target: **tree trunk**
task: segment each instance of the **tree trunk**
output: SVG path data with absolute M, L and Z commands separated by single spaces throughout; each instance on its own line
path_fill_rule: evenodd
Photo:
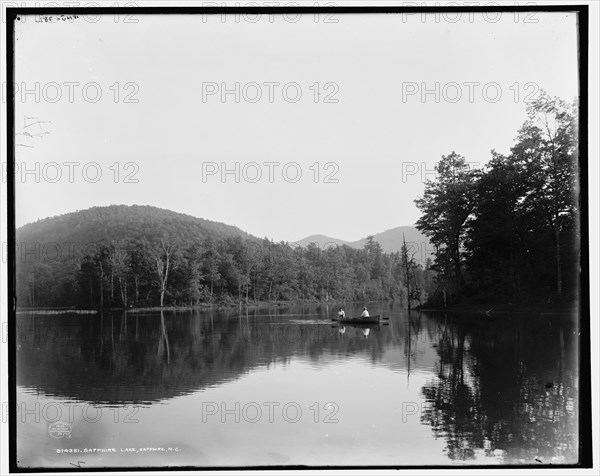
M 102 264 L 100 262 L 100 307 L 102 308 L 104 307 L 103 302 L 103 276 L 104 276 Z
M 460 259 L 460 233 L 456 233 L 455 240 L 453 257 L 455 272 L 457 279 L 458 285 L 462 287 L 465 283 L 462 275 Z
M 402 259 L 404 262 L 405 272 L 406 278 L 407 300 L 407 304 L 409 312 L 411 309 L 411 304 L 410 281 L 410 264 L 408 256 L 408 251 L 407 249 L 404 235 L 403 234 Z
M 512 237 L 510 241 L 509 252 L 510 267 L 511 285 L 514 294 L 517 294 L 518 290 L 517 285 L 517 281 L 515 275 L 514 252 L 513 246 L 513 242 Z
M 156 263 L 156 268 L 157 274 L 159 278 L 160 290 L 160 306 L 163 307 L 164 305 L 164 296 L 166 289 L 168 281 L 168 275 L 170 267 L 170 257 L 172 250 L 169 246 L 161 242 L 161 249 L 155 257 Z
M 34 307 L 35 305 L 35 269 L 32 274 L 32 278 L 31 295 L 31 306 Z
M 406 278 L 407 298 L 407 303 L 408 309 L 410 312 L 411 308 L 411 301 L 410 288 L 409 269 L 408 260 L 407 262 L 408 257 L 406 255 Z
M 560 230 L 558 218 L 558 214 L 556 214 L 555 219 L 555 248 L 556 262 L 557 294 L 560 299 L 562 292 L 562 276 L 561 272 L 560 251 Z
M 127 307 L 127 283 L 125 279 L 123 277 L 119 276 L 119 286 L 121 295 L 122 303 L 125 308 Z
M 268 299 L 269 303 L 271 302 L 272 288 L 272 281 L 269 282 L 269 286 Z

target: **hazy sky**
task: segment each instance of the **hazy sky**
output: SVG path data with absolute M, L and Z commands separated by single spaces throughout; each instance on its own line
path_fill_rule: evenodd
M 254 18 L 168 15 L 135 16 L 136 24 L 111 16 L 42 22 L 27 16 L 16 26 L 16 129 L 31 134 L 17 136 L 17 165 L 35 172 L 17 176 L 16 216 L 17 226 L 45 217 L 108 204 L 147 204 L 238 226 L 251 234 L 290 242 L 318 232 L 350 241 L 400 225 L 412 225 L 420 215 L 413 201 L 423 192 L 422 167 L 431 170 L 440 157 L 454 150 L 481 166 L 489 160 L 491 148 L 507 153 L 525 116 L 526 99 L 540 88 L 571 101 L 578 95 L 576 17 L 570 14 L 537 12 L 532 18 L 507 12 L 500 18 L 463 14 L 461 19 L 416 15 L 335 15 L 336 23 L 324 23 L 325 17 L 263 17 L 253 24 Z M 234 92 L 221 97 L 223 86 L 233 91 L 239 82 L 239 103 Z M 239 171 L 221 177 L 223 165 L 233 171 Z M 127 174 L 132 173 L 138 183 L 126 183 Z M 423 88 L 433 91 L 422 98 Z M 99 169 L 103 175 L 92 184 Z M 23 87 L 33 91 L 23 97 Z

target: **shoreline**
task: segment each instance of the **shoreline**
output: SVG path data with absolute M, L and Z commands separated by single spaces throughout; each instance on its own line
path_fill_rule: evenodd
M 427 312 L 442 312 L 472 314 L 481 314 L 489 316 L 513 314 L 557 315 L 578 316 L 581 306 L 576 302 L 567 302 L 565 303 L 528 303 L 524 304 L 500 303 L 466 304 L 461 304 L 445 307 L 441 307 L 435 306 L 431 307 L 423 305 L 413 310 Z
M 51 315 L 66 314 L 96 314 L 102 312 L 125 311 L 129 313 L 138 313 L 163 311 L 176 312 L 225 310 L 239 308 L 251 309 L 266 308 L 282 308 L 298 306 L 332 306 L 355 304 L 361 305 L 370 303 L 361 301 L 352 301 L 343 303 L 339 301 L 276 301 L 271 302 L 203 303 L 198 305 L 152 306 L 129 308 L 116 307 L 99 309 L 53 308 L 21 308 L 16 310 L 16 314 L 24 314 L 31 313 Z M 444 307 L 423 305 L 411 308 L 411 311 L 426 312 L 437 312 L 469 314 L 481 314 L 489 316 L 513 314 L 560 315 L 578 315 L 580 307 L 578 303 L 571 302 L 569 303 L 529 303 L 523 304 L 497 303 L 460 304 Z M 371 304 L 375 302 L 390 304 L 399 302 L 392 300 L 388 301 L 370 301 Z
M 296 301 L 249 302 L 217 303 L 203 303 L 196 305 L 183 305 L 155 306 L 134 307 L 130 308 L 116 307 L 97 308 L 93 309 L 61 308 L 17 308 L 16 313 L 19 314 L 29 313 L 52 314 L 64 314 L 68 313 L 79 314 L 94 314 L 104 311 L 108 312 L 117 311 L 125 311 L 129 313 L 155 312 L 163 310 L 173 312 L 201 310 L 199 311 L 222 310 L 241 308 L 281 308 L 297 306 L 335 306 L 353 304 L 362 305 L 377 302 L 391 303 L 396 301 L 391 300 L 388 301 Z

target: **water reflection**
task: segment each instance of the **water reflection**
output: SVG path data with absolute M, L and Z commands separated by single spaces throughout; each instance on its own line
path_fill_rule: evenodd
M 305 356 L 316 361 L 324 354 L 346 355 L 358 352 L 369 352 L 372 359 L 377 360 L 386 345 L 391 345 L 390 338 L 379 331 L 370 348 L 356 343 L 358 335 L 363 336 L 361 329 L 350 329 L 341 341 L 326 314 L 310 315 L 292 312 L 282 313 L 250 310 L 229 312 L 161 312 L 141 314 L 124 312 L 93 315 L 19 315 L 17 367 L 18 371 L 18 385 L 45 393 L 98 403 L 134 403 L 159 401 L 234 379 L 255 367 L 273 362 L 287 361 L 294 356 Z
M 576 329 L 566 320 L 555 321 L 528 316 L 512 319 L 507 317 L 493 321 L 489 319 L 446 316 L 438 320 L 436 376 L 422 389 L 428 405 L 422 415 L 422 421 L 430 425 L 436 435 L 446 438 L 448 457 L 453 460 L 466 461 L 475 459 L 477 451 L 482 451 L 488 456 L 500 456 L 505 460 L 517 463 L 558 463 L 577 461 L 577 376 Z
M 160 362 L 163 358 L 166 348 L 166 354 L 167 366 L 170 362 L 170 350 L 169 343 L 163 310 L 160 311 L 161 327 L 161 334 L 159 338 L 158 349 L 157 354 L 157 358 Z
M 331 454 L 323 455 L 322 463 L 342 465 L 350 462 L 332 455 L 359 441 L 355 451 L 365 464 L 441 464 L 445 461 L 485 463 L 571 463 L 577 461 L 577 329 L 570 319 L 526 316 L 487 317 L 406 312 L 383 303 L 381 312 L 390 317 L 389 325 L 359 326 L 334 324 L 329 320 L 334 311 L 324 307 L 198 312 L 107 313 L 95 315 L 18 315 L 17 383 L 21 392 L 106 406 L 143 404 L 149 409 L 160 402 L 164 418 L 186 421 L 191 408 L 198 408 L 196 397 L 210 390 L 231 396 L 243 391 L 263 401 L 284 401 L 293 387 L 298 400 L 330 402 L 332 393 L 345 413 L 336 438 L 328 439 Z M 310 439 L 313 424 L 280 429 L 279 437 L 287 438 L 291 431 Z M 179 432 L 180 444 L 192 445 L 201 430 L 190 424 L 189 430 Z M 287 462 L 312 464 L 318 447 L 309 456 L 287 455 Z M 253 426 L 253 431 L 265 440 L 274 427 Z M 240 459 L 240 464 L 268 464 L 257 456 Z M 378 403 L 366 417 L 361 411 L 374 397 Z M 261 385 L 245 388 L 253 375 L 261 375 Z M 153 431 L 140 424 L 131 439 Z M 191 449 L 188 464 L 202 464 L 192 456 L 200 448 Z M 228 462 L 227 450 L 221 456 Z

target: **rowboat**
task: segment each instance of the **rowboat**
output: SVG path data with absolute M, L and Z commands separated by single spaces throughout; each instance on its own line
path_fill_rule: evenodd
M 361 325 L 376 324 L 380 323 L 381 316 L 376 315 L 365 318 L 343 318 L 341 319 L 337 318 L 333 318 L 332 321 L 335 321 L 341 324 Z

